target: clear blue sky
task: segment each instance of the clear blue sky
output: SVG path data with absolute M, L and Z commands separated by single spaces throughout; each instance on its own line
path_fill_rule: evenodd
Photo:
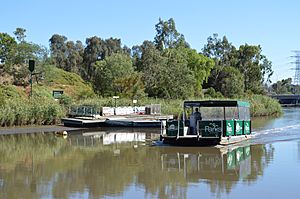
M 226 35 L 229 41 L 236 46 L 247 43 L 251 45 L 261 45 L 263 52 L 272 62 L 275 73 L 272 78 L 272 82 L 294 76 L 294 71 L 289 69 L 293 67 L 292 63 L 292 50 L 300 50 L 300 1 L 294 0 L 253 0 L 249 1 L 237 0 L 187 0 L 183 1 L 175 0 L 153 0 L 149 1 L 135 0 L 110 0 L 106 1 L 95 0 L 1 0 L 0 25 L 0 31 L 13 35 L 13 31 L 18 27 L 25 28 L 27 32 L 27 40 L 49 47 L 48 39 L 55 33 L 66 36 L 70 40 L 80 40 L 84 42 L 87 37 L 96 36 L 103 38 L 113 37 L 121 38 L 123 44 L 129 46 L 140 44 L 145 40 L 153 40 L 155 33 L 155 26 L 160 16 L 164 21 L 172 17 L 175 21 L 177 30 L 184 35 L 191 47 L 200 51 L 206 42 L 208 36 L 217 33 L 221 36 Z

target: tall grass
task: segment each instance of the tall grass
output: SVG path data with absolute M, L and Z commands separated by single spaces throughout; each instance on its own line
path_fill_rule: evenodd
M 161 106 L 161 110 L 162 114 L 168 114 L 179 115 L 179 114 L 182 110 L 182 105 L 183 101 L 178 99 L 168 99 L 148 98 L 142 98 L 144 99 L 139 99 L 135 105 L 136 106 L 142 106 L 154 104 L 160 104 Z M 105 106 L 114 107 L 115 105 L 115 99 L 111 98 L 103 98 L 99 97 L 101 98 L 93 98 L 85 99 L 80 101 L 75 105 L 88 105 L 93 106 L 97 108 L 100 108 Z M 132 99 L 126 98 L 120 98 L 116 100 L 116 105 L 119 106 L 134 106 Z
M 249 95 L 242 99 L 238 100 L 250 101 L 250 112 L 252 117 L 267 116 L 278 116 L 282 114 L 282 110 L 280 105 L 277 100 L 275 100 L 267 96 L 259 95 Z M 161 110 L 162 114 L 171 114 L 175 116 L 179 116 L 182 111 L 183 100 L 177 99 L 169 99 L 147 98 L 142 99 L 138 100 L 137 106 L 141 105 L 141 106 L 153 104 L 161 104 Z M 109 106 L 114 107 L 114 98 L 90 98 L 78 102 L 78 105 L 91 105 L 100 108 L 103 106 Z M 117 99 L 117 106 L 132 106 L 133 104 L 131 99 L 125 98 Z M 210 100 L 208 99 L 200 99 L 203 100 Z M 196 100 L 198 99 L 193 99 Z
M 71 104 L 76 105 L 89 105 L 99 109 L 104 106 L 115 107 L 115 101 L 112 97 L 108 98 L 96 97 L 79 100 L 70 97 L 63 100 L 60 103 L 55 101 L 52 97 L 51 93 L 51 89 L 43 86 L 39 86 L 35 85 L 34 90 L 33 97 L 29 99 L 26 95 L 24 91 L 20 90 L 20 87 L 10 86 L 0 86 L 0 126 L 29 125 L 58 124 L 63 116 L 64 117 L 67 109 Z M 249 101 L 251 105 L 251 117 L 264 116 L 279 116 L 282 112 L 280 104 L 275 100 L 263 95 L 248 95 L 243 100 Z M 141 98 L 143 99 L 138 99 L 136 106 L 143 106 L 153 104 L 160 104 L 162 114 L 170 114 L 178 117 L 182 111 L 182 106 L 183 100 L 175 99 Z M 132 99 L 126 98 L 120 98 L 116 100 L 116 106 L 133 106 Z M 65 95 L 69 97 L 73 95 Z
M 246 96 L 248 97 L 244 100 L 248 100 L 250 103 L 251 104 L 250 111 L 252 117 L 267 116 L 278 116 L 282 114 L 282 110 L 281 106 L 278 101 L 267 96 L 261 95 L 249 95 L 251 96 Z
M 0 126 L 26 125 L 40 125 L 55 124 L 59 122 L 61 118 L 65 115 L 63 108 L 59 105 L 60 104 L 52 99 L 42 97 L 34 97 L 30 99 L 24 98 L 10 98 L 6 99 L 4 103 L 0 107 Z

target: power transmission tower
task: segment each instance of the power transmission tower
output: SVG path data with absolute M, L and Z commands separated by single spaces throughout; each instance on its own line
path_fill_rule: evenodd
M 291 62 L 294 63 L 296 67 L 295 68 L 295 74 L 293 82 L 294 85 L 300 85 L 300 50 L 296 50 L 292 52 L 296 53 L 295 54 L 294 56 L 291 56 L 295 58 L 295 62 Z

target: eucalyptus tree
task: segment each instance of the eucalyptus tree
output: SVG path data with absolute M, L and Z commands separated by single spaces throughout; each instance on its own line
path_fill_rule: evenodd
M 26 33 L 25 35 L 26 29 L 22 28 L 16 28 L 15 32 L 14 30 L 14 35 L 15 35 L 19 43 L 24 42 L 25 42 Z
M 121 91 L 117 89 L 121 87 L 124 85 L 120 85 L 120 81 L 124 83 L 123 79 L 126 78 L 125 79 L 132 75 L 134 72 L 131 59 L 129 56 L 122 53 L 116 53 L 109 56 L 108 55 L 105 59 L 98 61 L 95 62 L 93 76 L 91 77 L 94 88 L 97 93 L 103 96 L 110 96 L 116 94 L 117 92 L 121 92 Z
M 176 30 L 175 21 L 171 17 L 168 21 L 164 21 L 160 18 L 159 17 L 159 22 L 155 25 L 156 33 L 156 37 L 155 35 L 154 41 L 156 48 L 160 50 L 161 51 L 167 48 L 176 48 L 180 46 L 189 47 L 189 44 L 185 41 L 184 36 L 184 35 L 180 33 Z
M 287 78 L 289 79 L 283 79 L 271 85 L 272 91 L 276 93 L 277 94 L 283 94 L 298 93 L 294 91 L 300 90 L 299 89 L 299 87 L 300 86 L 293 86 L 292 83 L 292 78 Z M 298 88 L 298 89 L 294 89 L 297 88 Z
M 230 66 L 226 67 L 220 72 L 220 80 L 217 84 L 217 87 L 220 88 L 220 92 L 221 92 L 223 96 L 231 98 L 240 97 L 243 95 L 244 91 L 244 77 L 237 68 Z
M 105 58 L 117 53 L 124 53 L 129 55 L 128 50 L 128 48 L 122 48 L 120 39 L 112 38 L 111 38 L 104 40 L 98 37 L 94 36 L 86 39 L 86 46 L 84 50 L 84 55 L 83 59 L 86 71 L 83 75 L 85 79 L 89 79 L 92 77 L 95 67 L 95 63 L 98 61 L 104 60 Z
M 66 69 L 66 65 L 67 59 L 65 55 L 65 54 L 67 50 L 66 41 L 67 41 L 67 37 L 58 34 L 54 34 L 49 40 L 50 44 L 51 58 L 52 58 L 55 65 L 60 68 L 65 69 Z
M 214 87 L 217 91 L 221 91 L 219 87 L 217 87 L 217 83 L 221 80 L 219 76 L 222 70 L 227 66 L 231 66 L 235 65 L 236 59 L 235 60 L 236 49 L 228 40 L 225 35 L 222 39 L 218 38 L 218 34 L 213 34 L 213 36 L 209 36 L 207 40 L 207 43 L 202 50 L 203 55 L 213 59 L 215 62 L 216 67 L 213 70 L 210 77 L 209 78 L 209 82 L 208 87 Z
M 150 97 L 171 98 L 187 98 L 194 95 L 195 79 L 192 73 L 192 70 L 188 67 L 187 54 L 184 49 L 180 49 L 168 48 L 161 51 L 157 49 L 154 43 L 149 41 L 144 41 L 141 46 L 135 46 L 133 49 L 133 56 L 136 64 L 135 68 L 142 73 L 142 79 L 145 86 L 145 91 Z
M 192 49 L 186 48 L 182 48 L 181 51 L 184 51 L 186 54 L 185 58 L 186 57 L 188 65 L 187 64 L 188 67 L 193 73 L 195 79 L 195 83 L 194 88 L 195 89 L 194 93 L 197 97 L 202 95 L 202 87 L 203 83 L 207 83 L 209 76 L 215 65 L 215 63 L 212 59 L 205 56 L 201 54 L 197 53 L 197 51 Z
M 83 60 L 83 56 L 84 48 L 81 42 L 77 40 L 75 44 L 73 41 L 67 41 L 66 44 L 66 50 L 65 54 L 66 62 L 65 70 L 71 72 L 76 72 L 74 73 L 80 74 L 81 69 Z
M 17 44 L 17 43 L 14 38 L 9 35 L 10 34 L 4 33 L 0 33 L 0 63 L 5 64 L 6 60 L 8 60 L 11 56 L 14 49 Z
M 225 68 L 226 67 L 234 67 L 238 69 L 243 76 L 244 80 L 244 85 L 243 87 L 245 91 L 249 91 L 255 93 L 263 93 L 263 88 L 262 86 L 264 82 L 270 82 L 270 78 L 273 73 L 272 68 L 272 63 L 262 53 L 261 47 L 259 46 L 244 44 L 246 45 L 241 45 L 238 49 L 229 42 L 225 36 L 221 39 L 219 39 L 217 34 L 214 34 L 213 37 L 209 37 L 206 44 L 203 49 L 203 54 L 214 59 L 216 66 L 214 70 L 213 70 L 209 79 L 207 87 L 213 86 L 217 91 L 223 90 L 218 83 L 223 81 L 220 75 Z
M 244 76 L 244 82 L 245 90 L 248 90 L 254 93 L 261 93 L 263 92 L 263 88 L 262 86 L 264 81 L 264 77 L 267 76 L 267 81 L 269 81 L 270 77 L 273 73 L 271 66 L 272 66 L 271 62 L 265 57 L 267 56 L 262 55 L 262 50 L 260 45 L 257 46 L 245 44 L 240 46 L 237 52 L 237 57 L 236 55 L 237 62 L 236 66 Z

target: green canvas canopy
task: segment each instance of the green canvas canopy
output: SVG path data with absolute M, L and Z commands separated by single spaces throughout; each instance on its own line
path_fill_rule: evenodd
M 194 106 L 201 107 L 238 107 L 250 107 L 250 103 L 245 101 L 231 100 L 206 100 L 202 101 L 185 101 L 184 103 L 184 107 L 196 107 Z

